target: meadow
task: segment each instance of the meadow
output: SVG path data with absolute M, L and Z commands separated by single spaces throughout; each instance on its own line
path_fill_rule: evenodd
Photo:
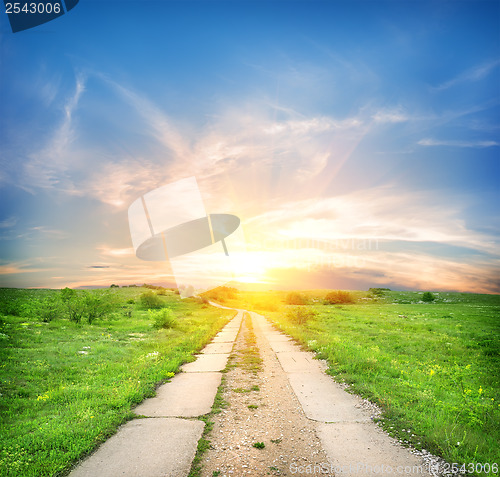
M 202 348 L 234 315 L 234 311 L 212 308 L 199 299 L 182 299 L 172 290 L 159 289 L 155 290 L 139 287 L 115 288 L 105 291 L 77 291 L 0 289 L 0 476 L 66 476 L 75 463 L 116 431 L 116 427 L 134 417 L 131 409 L 145 398 L 153 396 L 157 386 L 174 375 L 180 365 L 193 359 L 192 354 Z
M 433 293 L 426 296 L 421 292 L 398 292 L 376 289 L 371 292 L 346 292 L 348 299 L 343 301 L 341 293 L 337 304 L 325 300 L 331 291 L 321 290 L 302 292 L 241 292 L 238 303 L 265 315 L 284 331 L 328 362 L 329 372 L 337 381 L 347 383 L 350 390 L 378 404 L 384 410 L 380 423 L 389 433 L 407 445 L 431 451 L 469 473 L 480 475 L 498 475 L 499 455 L 500 425 L 500 296 L 453 293 Z

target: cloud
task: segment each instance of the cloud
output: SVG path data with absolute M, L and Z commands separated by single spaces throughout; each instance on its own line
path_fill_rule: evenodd
M 341 196 L 312 200 L 292 201 L 249 220 L 246 227 L 250 250 L 266 250 L 265 261 L 269 274 L 282 287 L 301 287 L 315 276 L 323 281 L 322 286 L 338 286 L 338 282 L 349 283 L 356 288 L 392 284 L 412 289 L 455 290 L 483 293 L 500 293 L 498 282 L 500 263 L 498 239 L 495 235 L 468 229 L 461 215 L 466 199 L 458 197 L 448 197 L 445 202 L 443 198 L 427 192 L 403 191 L 396 188 L 383 187 L 355 192 Z M 302 283 L 299 274 L 294 274 L 293 270 L 302 271 Z
M 135 252 L 133 247 L 127 248 L 115 248 L 105 245 L 100 245 L 97 249 L 101 255 L 108 257 L 112 257 L 119 258 L 135 256 Z
M 311 199 L 296 201 L 290 201 L 272 210 L 256 216 L 247 221 L 247 227 L 252 231 L 256 241 L 261 243 L 278 238 L 282 240 L 299 239 L 313 239 L 329 242 L 351 239 L 362 240 L 406 241 L 416 243 L 432 242 L 468 248 L 497 256 L 496 236 L 469 230 L 462 218 L 462 210 L 467 200 L 459 197 L 449 197 L 445 200 L 441 197 L 425 191 L 404 191 L 395 187 L 380 187 L 362 190 L 341 196 Z M 435 207 L 436 202 L 440 204 L 439 208 Z
M 411 119 L 405 111 L 401 108 L 394 109 L 390 109 L 377 111 L 371 118 L 377 123 L 397 123 L 406 122 Z
M 61 122 L 52 135 L 49 141 L 37 151 L 31 153 L 28 160 L 24 165 L 24 172 L 21 186 L 32 192 L 33 188 L 54 189 L 64 190 L 67 192 L 78 193 L 74 185 L 68 176 L 67 171 L 71 169 L 71 162 L 72 154 L 69 153 L 70 146 L 76 137 L 76 134 L 73 123 L 73 117 L 80 101 L 85 88 L 85 77 L 81 75 L 77 75 L 75 82 L 75 88 L 73 93 L 67 100 L 65 104 L 63 117 Z
M 17 223 L 19 218 L 12 216 L 0 221 L 0 229 L 8 229 L 14 227 Z
M 500 65 L 500 59 L 496 59 L 475 66 L 465 71 L 453 78 L 443 83 L 434 89 L 440 90 L 444 90 L 454 86 L 458 84 L 469 82 L 473 82 L 478 81 L 488 76 L 494 69 Z
M 42 267 L 42 261 L 38 259 L 27 259 L 22 261 L 16 261 L 8 263 L 0 264 L 0 275 L 4 276 L 21 274 L 25 274 L 48 271 L 51 269 Z
M 449 147 L 470 148 L 486 148 L 491 147 L 500 146 L 500 142 L 494 141 L 472 141 L 450 140 L 438 140 L 430 138 L 426 138 L 421 140 L 416 144 L 423 146 L 445 146 Z

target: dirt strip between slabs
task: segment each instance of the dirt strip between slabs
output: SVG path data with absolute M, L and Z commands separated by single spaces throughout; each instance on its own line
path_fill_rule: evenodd
M 301 475 L 361 477 L 381 475 L 431 476 L 422 458 L 413 454 L 381 430 L 373 421 L 374 409 L 360 398 L 347 393 L 325 373 L 326 363 L 315 359 L 312 353 L 304 351 L 287 336 L 274 328 L 262 315 L 237 309 L 237 314 L 202 351 L 194 362 L 183 365 L 180 373 L 158 389 L 156 397 L 146 400 L 134 410 L 141 417 L 125 424 L 93 454 L 81 462 L 69 476 L 74 477 L 184 477 L 188 476 L 205 423 L 197 418 L 210 412 L 218 389 L 222 382 L 222 398 L 226 405 L 221 412 L 210 417 L 213 427 L 208 436 L 211 445 L 201 458 L 201 477 L 284 476 Z
M 358 477 L 385 475 L 430 476 L 422 458 L 414 455 L 385 433 L 373 422 L 374 408 L 370 403 L 348 393 L 329 376 L 325 374 L 327 364 L 314 358 L 313 353 L 304 351 L 287 336 L 277 330 L 262 316 L 252 312 L 245 317 L 226 370 L 222 397 L 228 404 L 226 409 L 212 418 L 214 425 L 210 436 L 211 448 L 205 453 L 202 463 L 202 477 L 265 476 L 320 475 Z M 261 361 L 258 365 L 253 351 L 257 352 Z

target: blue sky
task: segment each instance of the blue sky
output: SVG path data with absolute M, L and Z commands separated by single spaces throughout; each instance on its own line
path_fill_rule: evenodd
M 147 263 L 134 257 L 127 217 L 128 206 L 146 192 L 185 177 L 196 176 L 207 210 L 214 213 L 233 213 L 241 217 L 250 259 L 242 276 L 265 282 L 269 287 L 306 288 L 390 286 L 395 289 L 448 290 L 500 293 L 500 239 L 500 3 L 496 1 L 230 1 L 82 1 L 68 14 L 30 30 L 12 34 L 5 13 L 0 17 L 0 118 L 0 286 L 24 287 L 102 286 L 114 283 L 173 282 L 168 263 Z

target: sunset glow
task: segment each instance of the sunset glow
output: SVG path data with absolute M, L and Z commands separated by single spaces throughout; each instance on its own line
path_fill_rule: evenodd
M 197 178 L 204 214 L 232 214 L 240 219 L 248 253 L 234 255 L 236 282 L 262 283 L 271 288 L 324 288 L 365 289 L 372 287 L 500 293 L 500 171 L 499 152 L 500 82 L 499 3 L 479 0 L 475 2 L 325 2 L 214 2 L 156 2 L 154 14 L 137 2 L 121 2 L 120 22 L 116 22 L 116 2 L 85 2 L 71 14 L 28 32 L 11 33 L 2 17 L 2 166 L 0 285 L 14 287 L 87 287 L 150 283 L 175 286 L 174 261 L 146 262 L 137 258 L 129 227 L 128 207 L 151 191 L 189 176 Z M 163 213 L 176 216 L 175 206 L 158 204 Z M 201 272 L 210 278 L 209 262 Z

